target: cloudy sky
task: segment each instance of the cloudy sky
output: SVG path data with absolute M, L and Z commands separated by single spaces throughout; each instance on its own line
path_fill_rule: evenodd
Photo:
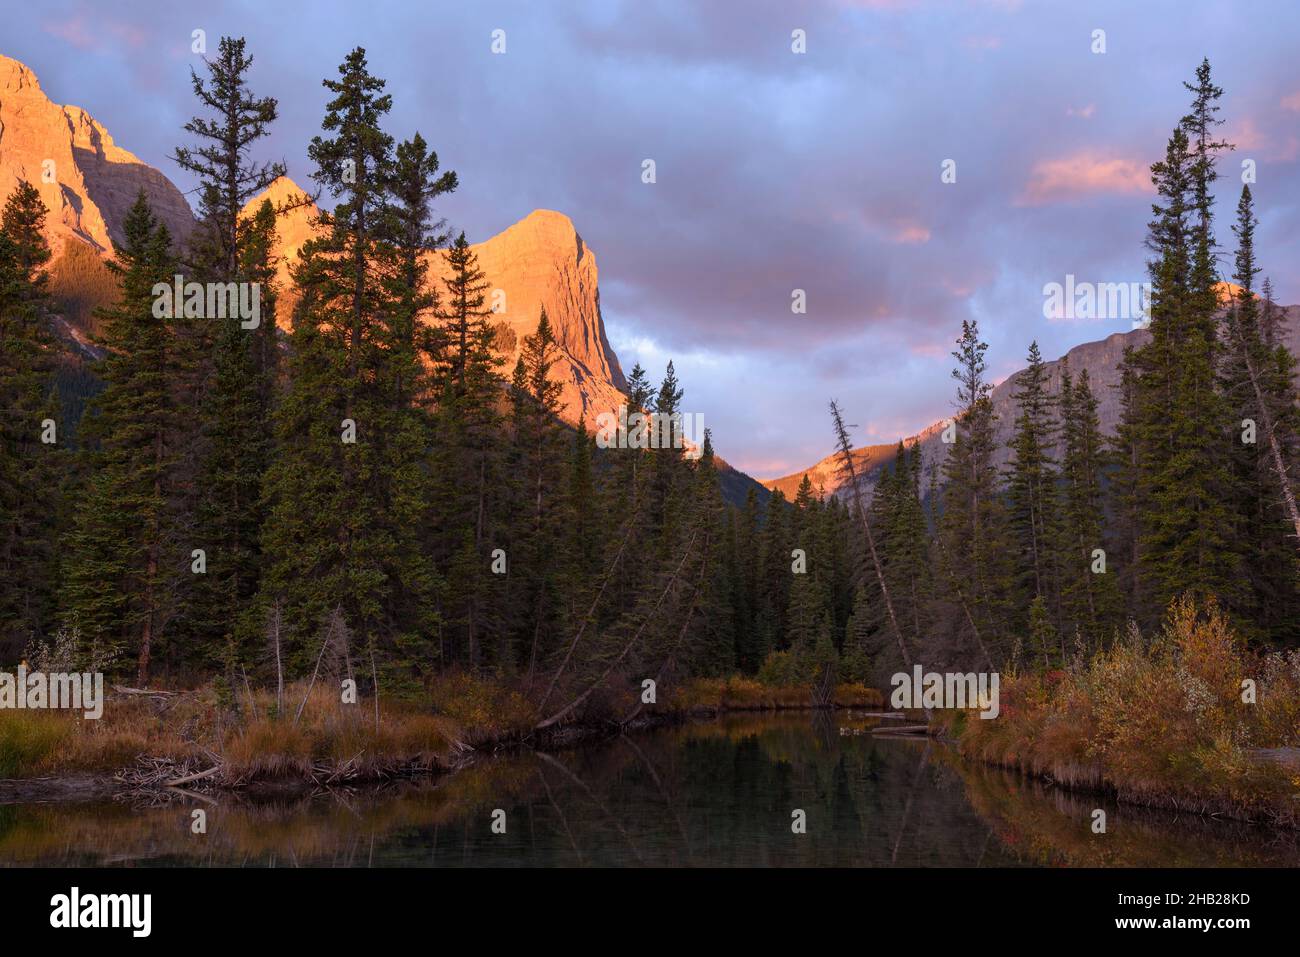
M 319 82 L 358 44 L 395 98 L 388 129 L 400 139 L 419 129 L 462 183 L 438 210 L 478 242 L 540 207 L 566 212 L 598 258 L 604 319 L 625 371 L 638 360 L 657 377 L 671 357 L 685 386 L 687 411 L 703 413 L 723 457 L 760 478 L 792 473 L 831 451 L 826 402 L 835 397 L 847 408 L 859 444 L 895 440 L 945 415 L 951 406 L 950 351 L 963 317 L 979 320 L 995 378 L 1014 372 L 1035 337 L 1048 357 L 1131 326 L 1128 319 L 1049 321 L 1042 312 L 1046 282 L 1141 282 L 1150 195 L 1147 171 L 1188 102 L 1182 84 L 1207 55 L 1223 88 L 1224 133 L 1239 149 L 1222 164 L 1221 241 L 1247 158 L 1256 163 L 1260 258 L 1284 303 L 1300 302 L 1300 10 L 1292 0 L 1240 3 L 1161 0 L 1074 3 L 869 0 L 690 2 L 294 2 L 119 3 L 45 0 L 6 6 L 0 51 L 28 63 L 52 99 L 85 107 L 127 148 L 190 188 L 168 157 L 193 109 L 188 81 L 192 30 L 245 36 L 256 59 L 254 89 L 280 98 L 282 114 L 266 152 L 308 185 L 307 141 L 318 131 L 326 95 Z M 806 290 L 807 314 L 791 312 L 794 289 Z M 656 183 L 642 183 L 643 160 L 656 161 Z M 494 30 L 504 30 L 506 53 L 491 52 Z M 795 30 L 805 31 L 806 54 L 791 51 Z M 956 182 L 941 181 L 944 160 L 955 161 Z

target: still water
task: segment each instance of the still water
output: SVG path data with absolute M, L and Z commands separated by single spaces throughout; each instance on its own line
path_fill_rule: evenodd
M 1064 793 L 1001 771 L 965 764 L 938 742 L 871 736 L 874 720 L 856 714 L 737 715 L 615 739 L 550 755 L 520 752 L 485 758 L 465 770 L 433 780 L 275 800 L 216 794 L 214 804 L 187 798 L 152 807 L 116 802 L 0 805 L 0 865 L 434 867 L 489 866 L 1152 866 L 1300 864 L 1295 838 L 1263 829 L 1116 806 L 1106 800 Z M 1091 833 L 1091 812 L 1098 806 L 1107 809 L 1107 834 Z M 207 811 L 207 834 L 191 833 L 193 809 Z M 795 811 L 803 811 L 807 832 L 794 834 Z M 497 810 L 504 812 L 505 834 L 492 829 Z

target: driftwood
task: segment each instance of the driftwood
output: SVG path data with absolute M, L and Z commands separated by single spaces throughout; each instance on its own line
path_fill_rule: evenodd
M 204 787 L 209 786 L 223 769 L 223 765 L 209 752 L 205 758 L 198 755 L 188 756 L 179 760 L 168 757 L 146 756 L 138 757 L 134 766 L 122 769 L 113 778 L 122 787 L 119 796 L 132 797 L 155 803 L 170 793 L 192 795 L 192 791 L 181 789 L 178 785 L 203 783 Z M 200 769 L 199 763 L 214 763 L 214 766 Z
M 197 781 L 206 779 L 217 775 L 222 769 L 221 765 L 217 765 L 207 770 L 189 775 L 173 780 L 165 782 L 165 787 L 179 787 Z
M 878 736 L 929 736 L 929 725 L 920 724 L 918 725 L 910 725 L 891 727 L 884 727 L 872 729 L 871 734 Z
M 163 697 L 168 698 L 178 696 L 186 692 L 180 692 L 156 690 L 132 688 L 115 684 L 112 689 L 117 693 L 126 695 L 149 696 Z

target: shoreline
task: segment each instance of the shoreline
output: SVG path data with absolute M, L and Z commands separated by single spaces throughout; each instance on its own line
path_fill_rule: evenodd
M 376 760 L 389 762 L 348 774 L 348 762 L 314 766 L 308 775 L 286 770 L 279 774 L 265 773 L 230 780 L 203 771 L 179 773 L 187 764 L 144 752 L 136 754 L 133 763 L 110 771 L 71 771 L 27 777 L 0 778 L 0 805 L 97 801 L 151 794 L 202 799 L 224 794 L 281 794 L 300 795 L 325 786 L 373 786 L 400 779 L 434 778 L 453 774 L 490 756 L 523 749 L 555 754 L 571 748 L 612 739 L 626 733 L 641 733 L 692 722 L 715 719 L 725 715 L 811 711 L 841 712 L 879 707 L 871 702 L 823 705 L 772 702 L 764 704 L 730 705 L 695 705 L 651 713 L 643 712 L 625 724 L 606 719 L 581 721 L 525 734 L 507 732 L 476 739 L 473 745 L 460 743 L 437 760 L 403 760 L 396 755 L 380 756 Z M 150 780 L 138 777 L 139 765 L 151 762 L 160 770 L 176 769 L 179 777 L 168 778 L 155 771 Z M 219 763 L 209 771 L 219 771 L 224 765 Z

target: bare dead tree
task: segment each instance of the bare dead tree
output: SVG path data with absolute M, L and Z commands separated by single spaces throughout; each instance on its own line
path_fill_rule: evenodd
M 899 627 L 889 589 L 875 545 L 874 538 L 863 503 L 857 470 L 852 457 L 852 445 L 838 405 L 833 399 L 830 406 L 835 431 L 840 474 L 846 480 L 852 496 L 853 508 L 859 519 L 863 529 L 871 562 L 885 606 L 890 628 L 906 666 L 911 669 L 913 662 Z
M 327 620 L 322 639 L 320 652 L 308 686 L 295 716 L 295 725 L 299 721 L 319 673 L 327 651 L 332 648 L 337 656 L 340 647 L 344 649 L 345 655 L 349 642 L 348 630 L 340 607 L 336 607 Z M 348 672 L 351 676 L 350 654 L 348 660 Z
M 709 568 L 709 538 L 706 533 L 703 549 L 704 556 L 690 601 L 674 643 L 657 670 L 654 679 L 656 689 L 661 684 L 665 676 L 675 664 L 677 654 L 688 632 Z M 624 727 L 637 717 L 643 709 L 644 702 L 639 698 L 637 704 L 621 722 Z
M 1253 352 L 1254 343 L 1249 340 L 1238 319 L 1235 305 L 1227 311 L 1226 321 L 1233 334 L 1247 374 L 1270 453 L 1271 468 L 1277 478 L 1288 515 L 1295 531 L 1298 547 L 1300 547 L 1300 512 L 1276 432 L 1274 416 L 1261 386 L 1259 373 L 1256 367 Z M 1245 293 L 1253 297 L 1254 293 Z
M 370 661 L 372 668 L 372 675 L 375 725 L 376 733 L 380 729 L 379 685 L 378 681 L 373 640 L 370 645 L 369 652 Z
M 281 645 L 281 634 L 283 611 L 282 600 L 277 598 L 268 611 L 267 630 L 267 638 L 271 645 L 276 667 L 277 683 L 276 701 L 277 705 L 277 715 L 282 715 L 284 706 L 283 699 L 284 684 Z
M 677 581 L 691 554 L 692 547 L 699 534 L 697 527 L 692 533 L 683 553 L 683 557 L 666 584 L 655 604 L 617 655 L 599 676 L 582 692 L 561 709 L 536 725 L 534 730 L 543 730 L 561 721 L 584 703 L 604 682 L 640 640 L 648 624 L 655 616 Z
M 567 650 L 563 659 L 557 667 L 538 706 L 538 714 L 542 713 L 561 676 L 567 668 L 589 624 L 594 618 L 598 605 L 617 569 L 631 537 L 636 524 L 637 503 L 634 496 L 622 540 L 605 574 L 588 610 Z

